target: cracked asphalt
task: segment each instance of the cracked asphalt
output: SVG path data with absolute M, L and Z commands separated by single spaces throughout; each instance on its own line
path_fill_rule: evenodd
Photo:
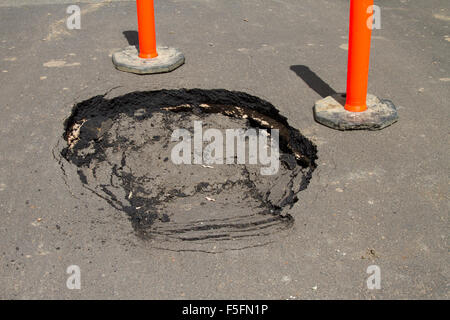
M 374 1 L 381 7 L 382 28 L 373 32 L 369 92 L 394 102 L 399 112 L 399 122 L 381 131 L 338 132 L 320 125 L 313 120 L 312 107 L 324 91 L 345 91 L 349 0 L 257 0 L 235 1 L 211 0 L 179 0 L 157 1 L 157 43 L 179 48 L 186 55 L 186 64 L 169 74 L 139 76 L 118 71 L 112 66 L 111 53 L 128 45 L 124 32 L 137 30 L 135 4 L 131 1 L 85 1 L 81 4 L 81 30 L 67 30 L 66 25 L 68 1 L 17 1 L 1 0 L 0 8 L 0 298 L 7 299 L 403 299 L 449 299 L 449 196 L 450 4 L 444 0 L 413 1 L 405 0 Z M 78 195 L 67 185 L 53 151 L 64 130 L 63 124 L 75 103 L 112 90 L 118 95 L 138 90 L 194 88 L 243 91 L 271 102 L 297 128 L 317 145 L 319 159 L 309 187 L 299 194 L 299 200 L 289 212 L 295 219 L 293 228 L 266 245 L 215 253 L 172 251 L 152 248 L 137 237 L 125 214 L 110 207 L 104 200 L 89 194 Z M 66 268 L 77 264 L 81 271 L 81 290 L 68 290 Z M 381 290 L 368 290 L 366 269 L 372 265 L 380 266 Z M 322 81 L 320 89 L 315 80 L 299 72 L 308 68 Z

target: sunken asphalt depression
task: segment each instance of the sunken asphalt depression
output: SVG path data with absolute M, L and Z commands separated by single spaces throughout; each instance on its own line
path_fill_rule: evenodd
M 135 1 L 127 1 L 1 0 L 0 5 L 0 299 L 448 299 L 449 263 L 448 249 L 449 177 L 450 7 L 448 1 L 378 0 L 376 4 L 378 27 L 372 31 L 368 99 L 388 112 L 373 110 L 357 119 L 365 123 L 354 126 L 355 115 L 344 110 L 349 46 L 349 0 L 224 1 L 218 0 L 156 1 L 156 37 L 163 62 L 157 66 L 135 57 L 139 49 Z M 74 26 L 73 14 L 79 14 L 79 24 Z

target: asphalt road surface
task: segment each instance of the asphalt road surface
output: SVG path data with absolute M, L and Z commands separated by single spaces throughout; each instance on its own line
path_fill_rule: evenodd
M 325 299 L 338 298 L 363 299 L 448 298 L 449 266 L 449 193 L 450 5 L 447 0 L 410 1 L 406 0 L 375 1 L 381 8 L 381 29 L 373 31 L 369 93 L 394 101 L 399 113 L 399 122 L 381 131 L 338 132 L 316 123 L 313 118 L 312 107 L 322 94 L 345 91 L 347 53 L 349 0 L 254 0 L 236 1 L 214 0 L 181 0 L 157 1 L 157 43 L 179 48 L 186 55 L 186 64 L 169 74 L 139 76 L 116 71 L 111 62 L 111 53 L 128 45 L 124 32 L 130 37 L 137 28 L 135 4 L 129 1 L 84 1 L 81 5 L 81 30 L 68 30 L 66 25 L 68 1 L 2 1 L 0 7 L 0 299 L 86 299 L 107 298 L 188 299 Z M 74 190 L 75 180 L 65 179 L 53 152 L 64 131 L 63 124 L 75 103 L 112 90 L 115 96 L 138 90 L 176 89 L 181 88 L 223 89 L 243 91 L 271 102 L 297 128 L 317 145 L 319 158 L 309 188 L 299 193 L 299 201 L 287 212 L 296 219 L 292 228 L 269 243 L 219 253 L 158 249 L 138 237 L 126 215 L 91 193 Z M 67 289 L 67 267 L 77 264 L 81 271 L 81 290 Z M 369 289 L 367 267 L 377 265 L 381 273 L 381 289 Z

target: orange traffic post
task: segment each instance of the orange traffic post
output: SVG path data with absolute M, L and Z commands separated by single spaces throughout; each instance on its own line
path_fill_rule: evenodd
M 150 58 L 154 58 L 158 56 L 156 44 L 155 18 L 154 9 L 154 0 L 137 0 L 137 12 L 138 26 L 139 48 L 139 57 L 146 59 Z
M 342 93 L 337 93 L 322 99 L 316 102 L 314 108 L 314 116 L 316 121 L 331 128 L 341 130 L 354 130 L 358 129 L 375 130 L 380 130 L 394 123 L 399 119 L 395 105 L 390 101 L 385 99 L 381 100 L 375 96 L 367 93 L 372 28 L 373 28 L 374 0 L 350 0 L 350 17 L 348 53 L 347 88 L 346 94 Z
M 118 70 L 139 74 L 149 74 L 169 72 L 184 64 L 185 58 L 182 52 L 175 48 L 163 46 L 157 47 L 156 42 L 155 19 L 155 13 L 154 0 L 136 0 L 138 27 L 139 48 L 132 46 L 127 47 L 123 50 L 114 53 L 112 57 L 113 63 Z
M 371 37 L 372 29 L 367 26 L 372 24 L 372 16 L 368 8 L 373 6 L 373 0 L 351 0 L 350 5 L 350 18 L 349 37 L 348 50 L 347 91 L 345 109 L 352 112 L 361 112 L 367 110 L 367 106 L 366 102 L 367 96 L 368 77 L 370 53 Z

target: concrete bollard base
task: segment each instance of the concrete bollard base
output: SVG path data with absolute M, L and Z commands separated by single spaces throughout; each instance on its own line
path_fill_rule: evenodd
M 118 70 L 139 74 L 150 74 L 170 72 L 182 65 L 185 61 L 185 58 L 182 52 L 177 49 L 168 47 L 157 47 L 158 56 L 150 59 L 143 59 L 138 56 L 139 54 L 137 48 L 134 46 L 127 46 L 124 50 L 113 53 L 112 59 L 113 63 Z
M 398 116 L 396 108 L 392 102 L 388 100 L 381 100 L 375 96 L 370 94 L 367 95 L 367 110 L 362 112 L 352 112 L 345 110 L 346 94 L 339 93 L 320 100 L 315 103 L 314 110 L 314 116 L 316 121 L 331 128 L 339 130 L 380 130 L 398 121 Z

